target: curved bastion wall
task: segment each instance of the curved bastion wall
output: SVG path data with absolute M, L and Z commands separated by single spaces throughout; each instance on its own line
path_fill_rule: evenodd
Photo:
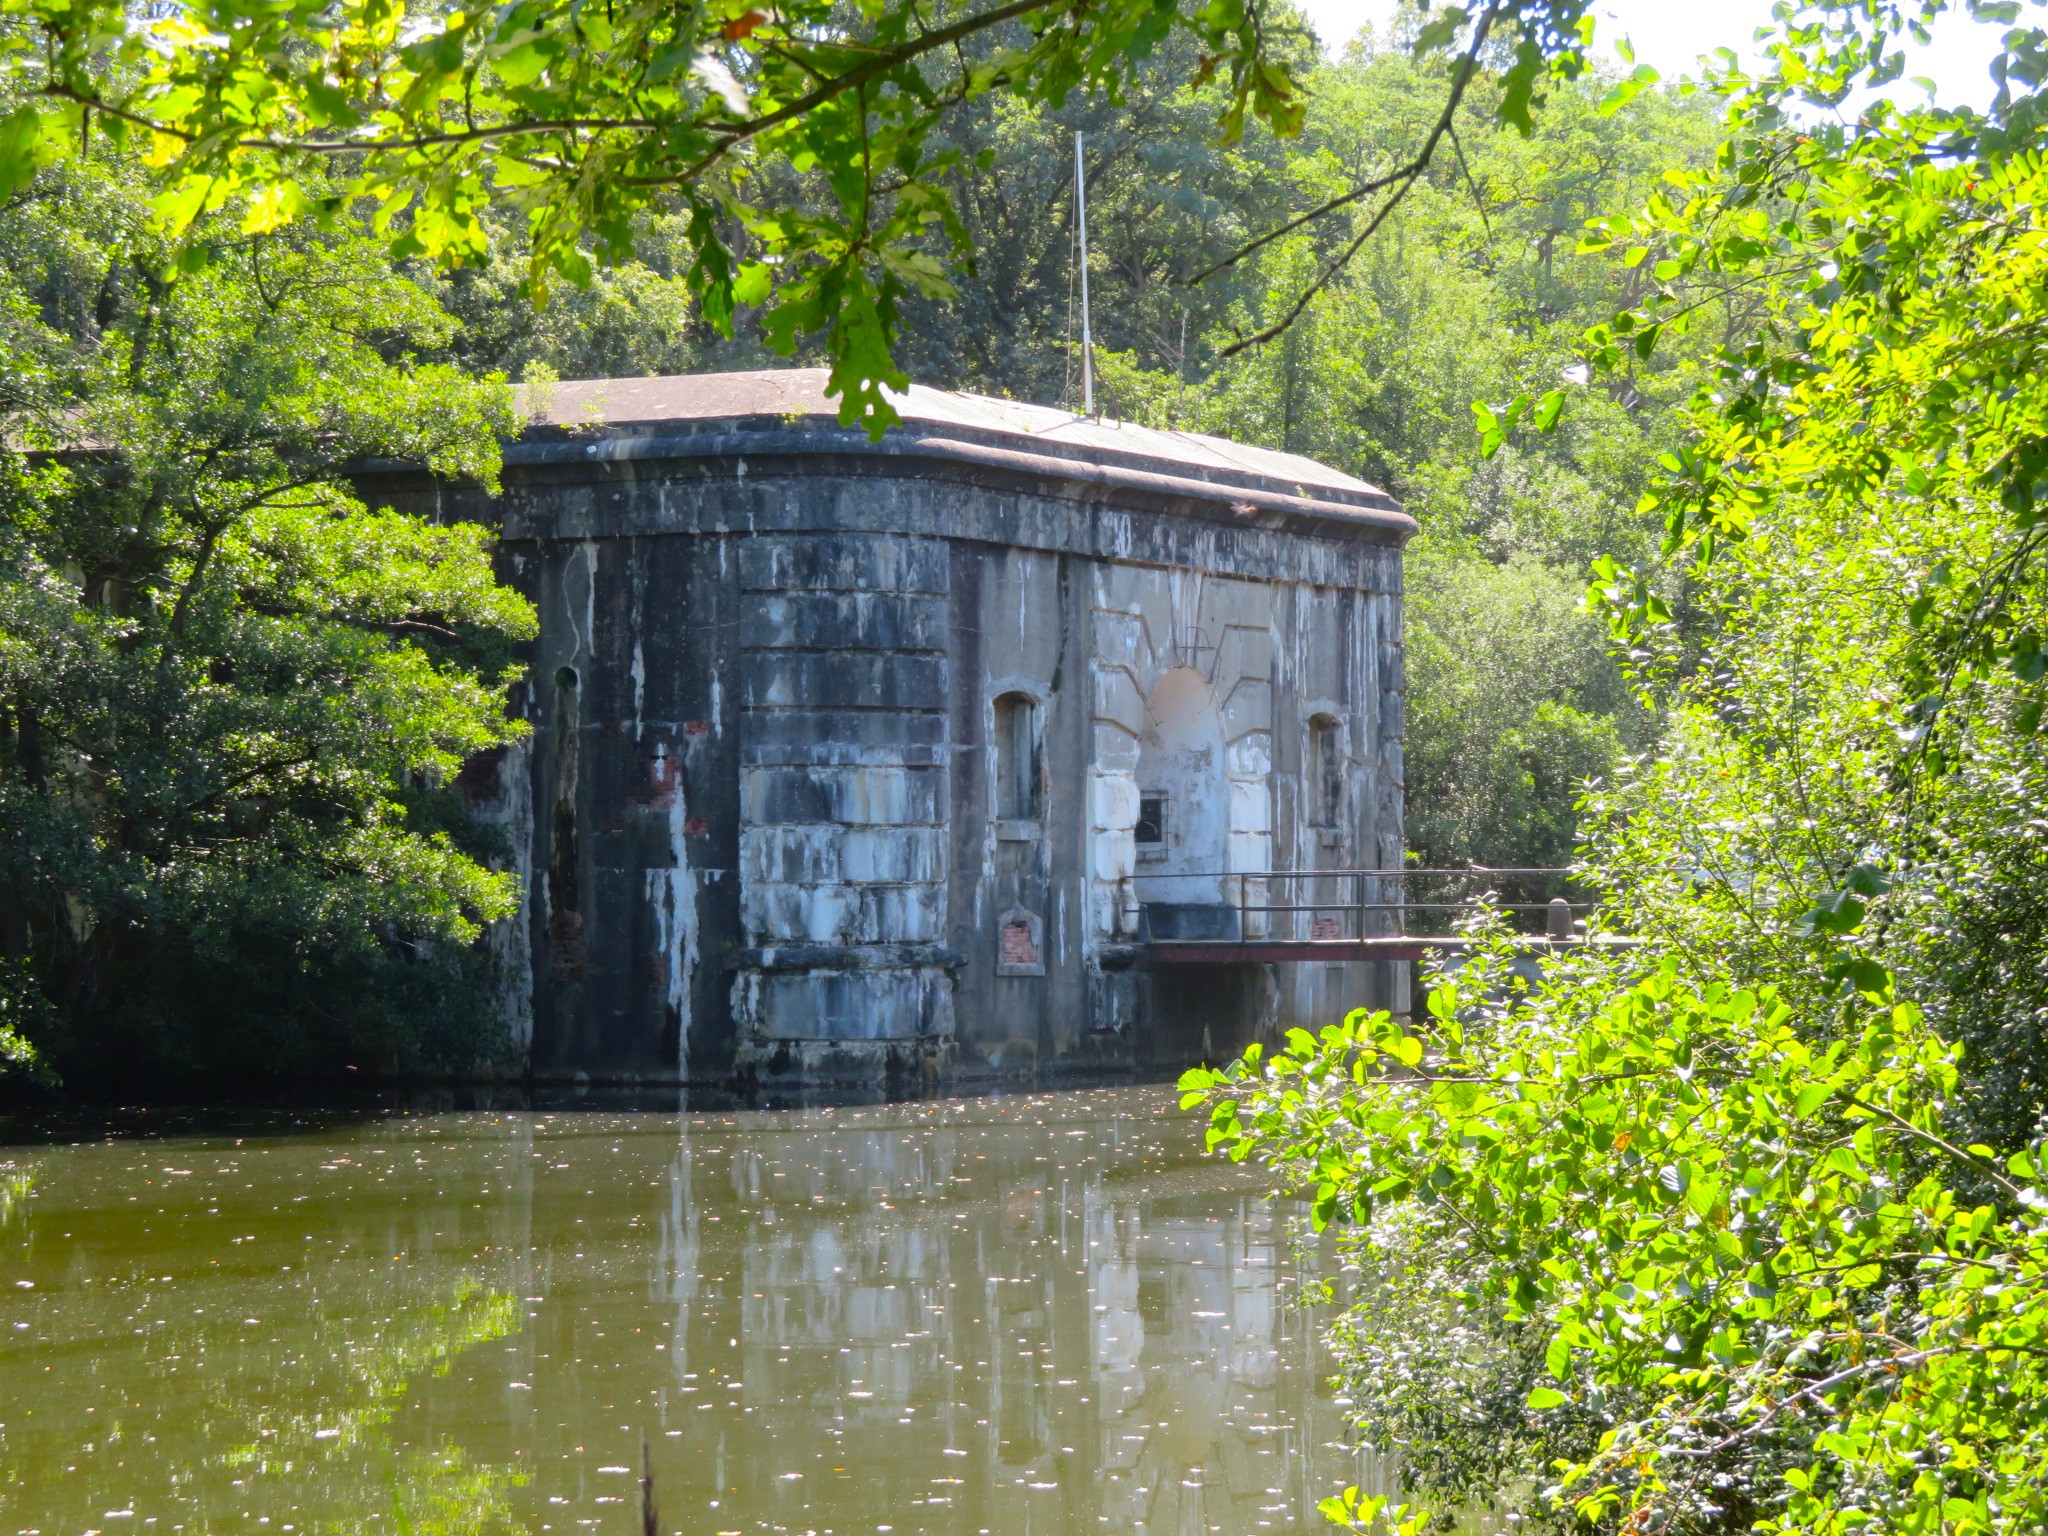
M 877 441 L 839 425 L 820 370 L 564 383 L 522 403 L 532 424 L 507 448 L 501 494 L 442 483 L 400 464 L 364 467 L 372 499 L 499 528 L 502 573 L 537 603 L 542 629 L 514 704 L 533 727 L 525 742 L 464 772 L 475 814 L 501 825 L 525 895 L 522 915 L 495 932 L 517 1065 L 549 1080 L 905 1086 L 992 1076 L 1163 1070 L 1289 1024 L 1326 1022 L 1351 1006 L 1405 1006 L 1405 974 L 1389 962 L 1148 968 L 1148 938 L 1268 936 L 1308 915 L 1258 913 L 1265 872 L 1398 867 L 1402 854 L 1401 549 L 1414 525 L 1383 492 L 1299 457 L 919 387 L 896 399 L 904 421 Z

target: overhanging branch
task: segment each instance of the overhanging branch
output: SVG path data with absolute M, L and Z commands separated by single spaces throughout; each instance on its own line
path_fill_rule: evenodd
M 1067 0 L 1013 0 L 882 52 L 844 73 L 826 78 L 812 90 L 768 112 L 735 122 L 702 124 L 703 131 L 719 142 L 677 180 L 694 179 L 734 148 L 920 57 L 1029 14 L 1071 2 Z M 512 120 L 436 132 L 377 138 L 345 138 L 254 136 L 235 140 L 235 148 L 316 155 L 401 153 L 438 148 L 460 147 L 510 138 L 593 132 L 653 132 L 669 126 L 655 119 L 635 116 Z M 38 92 L 48 98 L 69 101 L 189 145 L 204 136 L 59 82 L 48 82 Z
M 1470 42 L 1457 61 L 1443 108 L 1417 153 L 1397 169 L 1361 183 L 1251 241 L 1188 280 L 1190 287 L 1226 270 L 1292 232 L 1383 191 L 1392 191 L 1358 236 L 1320 270 L 1281 319 L 1254 334 L 1234 341 L 1221 354 L 1225 359 L 1278 337 L 1296 321 L 1316 295 L 1341 271 L 1428 169 L 1441 142 L 1452 132 L 1455 116 L 1477 70 L 1479 57 L 1493 26 L 1507 8 L 1502 0 L 1494 0 L 1478 15 Z

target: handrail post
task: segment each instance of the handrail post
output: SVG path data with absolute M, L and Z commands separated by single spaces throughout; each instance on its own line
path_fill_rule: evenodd
M 1240 870 L 1238 881 L 1238 904 L 1240 921 L 1238 942 L 1242 945 L 1248 942 L 1247 911 L 1247 875 Z
M 1570 939 L 1573 935 L 1573 916 L 1570 904 L 1564 897 L 1555 897 L 1549 901 L 1547 909 L 1547 921 L 1548 937 L 1553 941 Z

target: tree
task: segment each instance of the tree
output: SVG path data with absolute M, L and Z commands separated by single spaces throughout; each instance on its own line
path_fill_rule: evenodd
M 1691 981 L 1672 960 L 1623 971 L 1601 961 L 1577 965 L 1532 997 L 1514 984 L 1504 945 L 1431 989 L 1429 1030 L 1363 1015 L 1218 1074 L 1201 1068 L 1184 1077 L 1185 1103 L 1212 1106 L 1211 1144 L 1271 1160 L 1282 1178 L 1313 1191 L 1321 1221 L 1403 1203 L 1427 1239 L 1461 1249 L 1467 1305 L 1536 1324 L 1545 1370 L 1523 1399 L 1526 1414 L 1592 1419 L 1597 1430 L 1549 1440 L 1578 1448 L 1537 1501 L 1604 1529 L 2023 1532 L 2047 1519 L 2048 1198 L 2031 1153 L 1958 1148 L 1940 1132 L 1941 1103 L 1956 1087 L 1955 1059 L 1913 1006 L 1870 993 L 1835 1008 L 1802 1010 L 1777 991 Z M 1386 1511 L 1351 1494 L 1326 1506 L 1340 1520 L 1365 1527 Z M 1433 1511 L 1394 1510 L 1397 1528 L 1421 1529 Z
M 1871 12 L 1864 29 L 1795 31 L 1772 81 L 1723 80 L 1733 111 L 1717 179 L 1694 176 L 1592 238 L 1650 277 L 1643 299 L 1590 336 L 1593 361 L 1612 370 L 1648 360 L 1697 321 L 1698 275 L 1764 300 L 1757 334 L 1720 346 L 1643 510 L 1667 520 L 1663 565 L 1606 563 L 1592 598 L 1667 730 L 1594 799 L 1588 868 L 1641 948 L 1559 962 L 1535 990 L 1513 980 L 1505 937 L 1432 985 L 1426 1026 L 1363 1017 L 1185 1085 L 1213 1113 L 1213 1139 L 1314 1193 L 1320 1217 L 1358 1223 L 1354 1251 L 1386 1290 L 1346 1320 L 1365 1422 L 1397 1443 L 1450 1421 L 1450 1448 L 1417 1458 L 1410 1485 L 1437 1510 L 1532 1478 L 1525 1514 L 1609 1530 L 2020 1532 L 2045 1521 L 2048 1198 L 2039 1167 L 2048 1096 L 2032 1059 L 2048 959 L 2041 895 L 2043 569 L 2040 328 L 2038 32 L 2009 34 L 2005 97 L 1989 116 L 1873 105 L 1855 122 L 1820 127 L 1785 114 L 1795 89 L 1827 96 L 1886 60 L 1891 13 Z M 1489 418 L 1503 443 L 1533 397 Z M 1471 1413 L 1443 1406 L 1458 1385 L 1473 1388 Z M 1354 1498 L 1330 1506 L 1345 1520 L 1375 1514 Z M 1460 1337 L 1455 1356 L 1416 1321 Z
M 1117 98 L 1163 43 L 1185 36 L 1195 81 L 1225 84 L 1217 134 L 1233 142 L 1251 118 L 1292 134 L 1305 110 L 1284 28 L 1242 0 L 1016 0 L 980 6 L 873 0 L 850 11 L 821 0 L 782 0 L 767 10 L 736 0 L 682 9 L 648 0 L 616 0 L 600 13 L 576 0 L 529 0 L 491 13 L 405 9 L 377 0 L 253 7 L 224 0 L 159 12 L 101 0 L 13 0 L 0 15 L 0 75 L 27 99 L 0 128 L 0 191 L 95 131 L 145 135 L 169 173 L 158 207 L 173 231 L 229 206 L 254 230 L 374 195 L 397 253 L 457 262 L 485 254 L 489 208 L 502 205 L 524 222 L 535 272 L 585 278 L 591 259 L 629 255 L 640 215 L 664 201 L 688 216 L 689 280 L 712 323 L 728 330 L 736 305 L 766 305 L 765 333 L 785 353 L 805 334 L 823 333 L 844 418 L 881 430 L 893 417 L 878 385 L 903 382 L 889 353 L 904 298 L 948 290 L 932 240 L 959 253 L 967 238 L 944 180 L 954 161 L 934 137 L 948 108 L 993 94 L 1057 107 L 1075 92 Z M 1283 227 L 1300 227 L 1346 209 L 1366 214 L 1368 228 L 1344 243 L 1350 252 L 1426 173 L 1484 59 L 1502 67 L 1499 113 L 1525 129 L 1547 81 L 1583 72 L 1588 0 L 1490 0 L 1470 15 L 1450 7 L 1419 31 L 1418 49 L 1455 56 L 1443 103 L 1418 142 Z M 343 185 L 309 196 L 305 171 L 315 161 L 348 167 Z M 818 192 L 808 203 L 757 197 L 787 174 Z
M 511 408 L 501 380 L 474 381 L 417 355 L 446 343 L 452 325 L 427 292 L 393 273 L 378 243 L 348 225 L 248 233 L 233 221 L 205 220 L 174 245 L 151 229 L 142 168 L 127 156 L 99 150 L 47 170 L 11 199 L 0 233 L 6 429 L 0 483 L 0 941 L 26 968 L 8 976 L 33 1040 L 67 1076 L 291 1071 L 314 1056 L 483 1055 L 490 1002 L 471 940 L 514 902 L 451 782 L 464 760 L 518 736 L 504 709 L 514 642 L 533 633 L 530 607 L 492 578 L 487 530 L 366 509 L 349 488 L 348 465 L 366 455 L 398 455 L 490 481 Z

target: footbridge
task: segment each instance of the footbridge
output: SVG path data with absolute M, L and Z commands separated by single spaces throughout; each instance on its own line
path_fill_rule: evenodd
M 1474 942 L 1457 929 L 1483 907 L 1506 914 L 1515 928 L 1517 946 L 1539 955 L 1587 948 L 1634 947 L 1634 938 L 1587 933 L 1584 918 L 1599 903 L 1567 894 L 1579 886 L 1569 869 L 1558 867 L 1495 868 L 1475 865 L 1456 869 L 1336 869 L 1224 872 L 1219 874 L 1137 873 L 1125 884 L 1122 959 L 1147 966 L 1376 961 L 1415 962 L 1436 954 L 1463 954 Z M 1197 889 L 1209 900 L 1181 899 Z

